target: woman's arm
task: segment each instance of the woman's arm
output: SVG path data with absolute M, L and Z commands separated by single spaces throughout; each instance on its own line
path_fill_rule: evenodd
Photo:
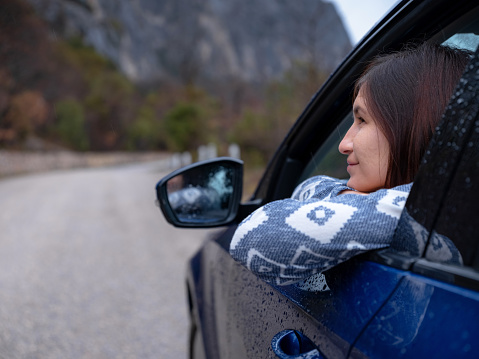
M 329 180 L 310 181 L 294 194 L 294 198 L 272 202 L 257 210 L 240 224 L 232 239 L 230 252 L 233 257 L 264 280 L 277 284 L 288 284 L 305 279 L 312 275 L 328 269 L 362 252 L 387 247 L 391 240 L 410 187 L 404 188 L 378 191 L 366 196 L 352 195 L 348 193 L 338 194 L 344 190 L 344 182 L 340 181 L 333 183 Z

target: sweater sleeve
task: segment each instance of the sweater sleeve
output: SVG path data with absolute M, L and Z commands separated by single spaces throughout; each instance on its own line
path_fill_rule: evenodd
M 276 285 L 285 285 L 303 280 L 315 274 L 320 273 L 360 253 L 389 246 L 412 184 L 377 191 L 366 196 L 353 194 L 338 194 L 348 188 L 345 182 L 324 176 L 319 176 L 307 180 L 298 186 L 294 192 L 292 198 L 271 202 L 255 211 L 239 225 L 231 241 L 230 252 L 234 259 L 241 263 L 261 278 Z

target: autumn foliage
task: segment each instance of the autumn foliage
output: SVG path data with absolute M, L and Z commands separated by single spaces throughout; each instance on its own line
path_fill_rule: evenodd
M 266 84 L 259 90 L 243 83 L 233 84 L 224 91 L 209 92 L 192 83 L 166 81 L 147 88 L 141 88 L 132 83 L 116 69 L 113 63 L 101 56 L 79 38 L 62 39 L 43 21 L 38 17 L 30 6 L 21 0 L 3 0 L 0 15 L 0 148 L 15 149 L 28 149 L 28 138 L 40 139 L 46 149 L 58 147 L 81 151 L 145 150 L 195 151 L 198 146 L 211 142 L 216 143 L 221 155 L 229 143 L 236 142 L 241 146 L 243 155 L 250 158 L 253 163 L 264 164 L 324 78 L 323 74 L 311 64 L 298 63 L 281 78 Z

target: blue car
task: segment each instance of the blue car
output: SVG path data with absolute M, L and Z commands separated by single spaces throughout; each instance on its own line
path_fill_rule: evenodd
M 224 227 L 224 231 L 207 242 L 189 262 L 187 280 L 191 325 L 189 358 L 479 358 L 479 226 L 475 222 L 479 217 L 479 74 L 479 60 L 473 61 L 463 76 L 462 86 L 454 96 L 424 158 L 401 217 L 391 247 L 356 257 L 313 278 L 305 285 L 274 286 L 265 282 L 233 260 L 227 251 L 237 224 L 255 209 L 274 200 L 290 197 L 295 187 L 305 179 L 317 174 L 338 175 L 330 172 L 336 160 L 343 165 L 345 159 L 338 154 L 339 133 L 345 133 L 351 122 L 352 84 L 361 72 L 364 63 L 380 52 L 400 49 L 403 44 L 429 40 L 476 51 L 479 44 L 479 2 L 464 0 L 412 0 L 399 2 L 352 51 L 312 99 L 272 158 L 252 198 L 241 204 L 243 168 L 241 160 L 221 158 L 194 164 L 170 174 L 157 184 L 157 197 L 166 219 L 175 226 L 188 228 Z M 462 255 L 464 266 L 446 264 L 433 254 L 438 234 L 449 238 Z M 411 233 L 423 239 L 422 245 L 409 245 Z

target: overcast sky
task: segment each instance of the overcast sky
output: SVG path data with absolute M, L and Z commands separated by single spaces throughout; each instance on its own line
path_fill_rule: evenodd
M 357 43 L 368 31 L 368 30 L 388 12 L 398 1 L 396 0 L 326 0 L 335 3 L 337 11 L 342 18 L 353 44 Z

